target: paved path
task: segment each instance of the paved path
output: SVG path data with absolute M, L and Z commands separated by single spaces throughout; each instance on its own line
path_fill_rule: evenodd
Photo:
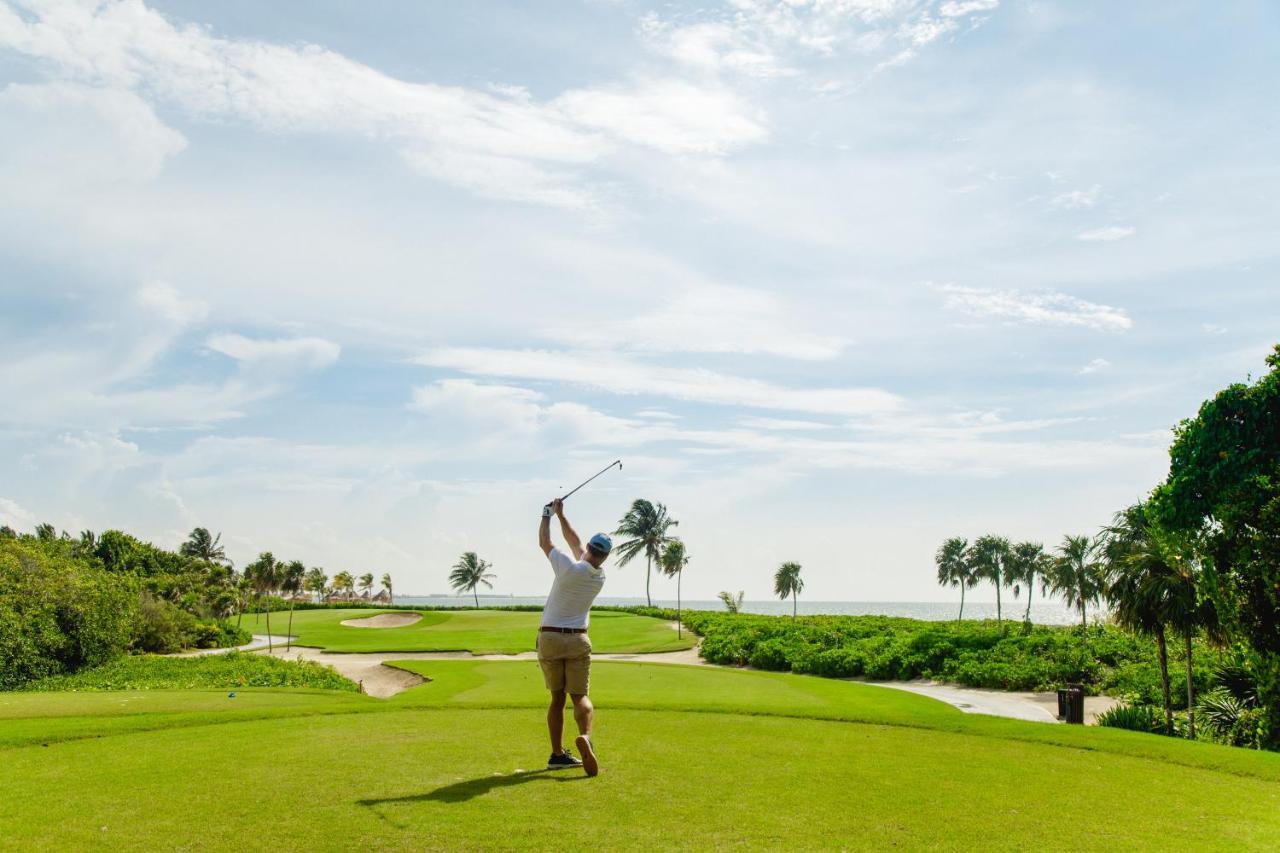
M 237 647 L 189 650 L 171 655 L 177 657 L 192 657 L 226 653 L 233 651 L 246 651 L 255 650 L 261 647 L 266 648 L 270 639 L 270 643 L 284 646 L 288 640 L 288 636 L 264 635 L 253 634 L 251 642 Z
M 861 682 L 869 684 L 916 693 L 946 702 L 965 712 L 992 715 L 1039 722 L 1058 723 L 1056 692 L 1023 692 L 980 689 L 922 680 L 906 682 Z M 1085 722 L 1093 724 L 1097 716 L 1119 703 L 1118 699 L 1104 695 L 1085 698 Z

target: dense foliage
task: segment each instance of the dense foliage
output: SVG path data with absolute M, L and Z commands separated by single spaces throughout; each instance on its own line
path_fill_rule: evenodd
M 1278 345 L 1266 361 L 1271 371 L 1252 384 L 1236 383 L 1203 404 L 1196 417 L 1179 424 L 1170 452 L 1171 464 L 1167 481 L 1156 490 L 1153 501 L 1162 524 L 1194 539 L 1204 562 L 1207 595 L 1213 600 L 1226 631 L 1244 644 L 1245 664 L 1256 684 L 1265 727 L 1261 738 L 1272 748 L 1280 747 L 1280 349 Z
M 23 689 L 31 691 L 91 691 L 169 689 L 232 689 L 240 687 L 294 687 L 349 691 L 358 691 L 358 685 L 326 666 L 310 661 L 290 661 L 277 658 L 231 651 L 226 653 L 191 657 L 167 657 L 151 655 L 139 655 L 119 657 L 104 665 L 72 674 L 51 676 L 28 684 Z
M 0 534 L 0 689 L 12 688 L 34 679 L 95 667 L 126 651 L 173 652 L 184 649 L 235 646 L 249 641 L 252 637 L 223 618 L 237 604 L 229 567 L 193 556 L 168 552 L 116 530 L 97 536 L 87 531 L 77 538 L 55 532 L 51 525 L 40 525 L 34 534 L 20 535 L 9 529 Z
M 0 689 L 9 689 L 29 680 L 97 665 L 120 653 L 130 642 L 138 608 L 138 588 L 134 578 L 116 576 L 71 556 L 52 551 L 36 540 L 0 536 Z
M 1094 625 L 1082 632 L 1081 627 L 1023 626 L 1002 636 L 994 621 L 930 622 L 903 618 L 871 616 L 823 616 L 789 617 L 693 611 L 685 613 L 686 624 L 704 636 L 700 654 L 710 662 L 836 677 L 858 677 L 876 680 L 936 679 L 984 688 L 1019 690 L 1048 690 L 1067 682 L 1080 682 L 1091 692 L 1130 697 L 1139 701 L 1156 702 L 1161 694 L 1160 670 L 1151 643 L 1110 626 Z M 1194 678 L 1198 689 L 1210 688 L 1219 653 L 1197 644 Z M 666 611 L 637 607 L 636 612 L 665 617 Z

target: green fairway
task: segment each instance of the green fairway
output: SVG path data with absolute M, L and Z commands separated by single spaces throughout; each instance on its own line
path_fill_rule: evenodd
M 479 610 L 437 611 L 385 611 L 370 609 L 296 610 L 292 619 L 292 632 L 298 644 L 339 652 L 468 651 L 478 654 L 512 654 L 532 650 L 541 616 L 540 612 Z M 595 652 L 648 653 L 692 648 L 695 639 L 688 633 L 681 639 L 669 623 L 648 617 L 612 611 L 592 612 L 590 634 Z M 407 613 L 419 613 L 422 618 L 410 626 L 389 628 L 348 627 L 340 623 L 346 620 L 370 618 L 381 613 Z M 275 612 L 271 614 L 272 631 L 283 635 L 289 623 L 288 612 Z M 244 623 L 254 631 L 265 631 L 265 616 L 259 620 L 249 616 Z
M 309 690 L 172 691 L 0 694 L 0 798 L 0 846 L 10 849 L 110 847 L 125 849 L 398 849 L 562 846 L 567 826 L 600 847 L 910 847 L 1022 849 L 1072 837 L 1087 846 L 1135 849 L 1266 849 L 1280 842 L 1280 756 L 1111 730 L 1047 725 L 969 715 L 924 697 L 863 684 L 779 674 L 638 663 L 596 663 L 593 681 L 599 719 L 596 738 L 605 770 L 598 779 L 540 771 L 547 751 L 542 714 L 545 701 L 536 664 L 463 660 L 404 662 L 432 680 L 387 702 L 347 693 Z

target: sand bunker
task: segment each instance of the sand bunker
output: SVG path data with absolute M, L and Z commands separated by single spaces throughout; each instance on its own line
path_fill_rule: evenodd
M 383 613 L 375 616 L 349 619 L 341 622 L 343 626 L 359 628 L 395 628 L 409 626 L 421 620 L 422 616 L 418 613 Z

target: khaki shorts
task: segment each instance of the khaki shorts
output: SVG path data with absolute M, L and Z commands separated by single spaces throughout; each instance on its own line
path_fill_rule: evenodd
M 586 633 L 564 633 L 539 631 L 536 642 L 539 662 L 543 673 L 546 687 L 551 692 L 565 691 L 576 696 L 588 694 L 592 644 Z

